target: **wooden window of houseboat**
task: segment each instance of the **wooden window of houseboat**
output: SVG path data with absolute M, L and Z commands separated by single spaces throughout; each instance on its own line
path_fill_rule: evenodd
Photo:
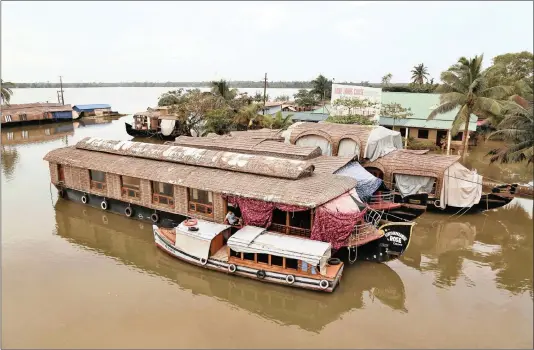
M 288 212 L 275 209 L 273 212 L 273 216 L 272 223 L 270 228 L 274 231 L 292 235 L 307 237 L 310 235 L 311 225 L 311 210 L 296 212 Z
M 90 176 L 90 188 L 93 189 L 102 191 L 106 190 L 106 175 L 104 172 L 93 170 L 89 170 Z
M 244 260 L 255 261 L 255 254 L 253 253 L 243 253 L 243 258 Z
M 65 181 L 64 166 L 65 165 L 59 164 L 57 165 L 58 173 L 58 181 L 63 182 Z
M 289 258 L 285 258 L 285 268 L 288 269 L 292 269 L 297 270 L 298 268 L 298 260 L 296 259 Z
M 284 258 L 278 256 L 272 255 L 271 256 L 271 266 L 278 266 L 283 267 L 283 264 Z
M 258 263 L 269 264 L 269 255 L 267 254 L 261 253 L 257 253 L 257 261 Z
M 242 253 L 240 252 L 235 251 L 231 249 L 230 250 L 230 256 L 233 257 L 241 259 L 242 257 Z
M 166 183 L 152 181 L 152 202 L 155 204 L 166 205 L 164 206 L 174 207 L 174 185 Z
M 19 120 L 22 121 L 27 121 L 27 114 L 23 113 L 24 114 L 19 114 Z
M 12 120 L 12 119 L 11 115 L 6 115 L 4 116 L 5 122 L 11 122 Z
M 123 197 L 126 197 L 139 199 L 140 197 L 140 180 L 141 179 L 127 176 L 121 176 L 121 193 Z
M 213 199 L 212 192 L 195 189 L 189 188 L 188 195 L 189 193 L 188 203 L 188 207 L 190 212 L 195 212 L 211 216 L 213 215 Z

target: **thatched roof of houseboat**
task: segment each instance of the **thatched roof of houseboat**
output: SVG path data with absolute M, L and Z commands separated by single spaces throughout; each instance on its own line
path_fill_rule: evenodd
M 270 176 L 266 176 L 199 166 L 180 164 L 172 162 L 135 157 L 131 157 L 103 152 L 96 152 L 71 146 L 53 150 L 44 157 L 46 161 L 75 167 L 140 178 L 225 194 L 271 202 L 314 208 L 329 201 L 354 188 L 357 180 L 344 176 L 324 174 L 315 174 L 295 180 Z
M 259 130 L 239 131 L 231 131 L 229 136 L 236 137 L 242 137 L 258 139 L 267 139 L 281 141 L 285 140 L 282 134 L 283 130 L 277 129 L 270 129 L 264 128 Z
M 314 172 L 317 173 L 330 174 L 334 174 L 338 170 L 345 166 L 345 165 L 354 159 L 351 157 L 341 157 L 327 156 L 323 155 L 309 161 L 315 166 Z
M 360 149 L 363 151 L 371 133 L 376 126 L 349 124 L 341 124 L 324 122 L 322 123 L 305 123 L 296 123 L 288 129 L 290 132 L 290 142 L 295 143 L 299 137 L 307 135 L 316 135 L 321 136 L 328 140 L 332 144 L 336 144 L 341 140 L 345 138 L 353 139 L 355 141 L 360 145 Z
M 138 142 L 109 140 L 87 137 L 76 143 L 76 148 L 88 150 L 141 158 L 199 166 L 274 177 L 293 179 L 309 176 L 313 171 L 313 165 L 301 160 L 223 151 L 180 146 L 155 144 Z
M 321 155 L 321 151 L 319 147 L 301 147 L 276 141 L 265 139 L 259 139 L 239 137 L 220 136 L 216 137 L 205 138 L 182 136 L 178 136 L 174 143 L 181 146 L 236 152 L 294 159 L 306 160 L 317 157 Z
M 385 173 L 396 173 L 416 175 L 427 176 L 432 176 L 442 180 L 445 170 L 455 163 L 460 159 L 460 156 L 449 156 L 437 154 L 421 154 L 421 152 L 415 152 L 408 150 L 396 150 L 372 162 L 368 162 L 363 165 L 366 167 L 375 167 L 380 169 Z
M 57 103 L 28 103 L 26 104 L 18 104 L 2 105 L 1 112 L 3 117 L 5 115 L 18 114 L 23 114 L 23 113 L 28 115 L 32 114 L 36 114 L 46 112 L 53 112 L 72 111 L 72 107 L 70 104 L 64 105 Z

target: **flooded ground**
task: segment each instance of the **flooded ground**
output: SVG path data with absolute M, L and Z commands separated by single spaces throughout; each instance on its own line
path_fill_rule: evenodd
M 329 295 L 266 284 L 201 269 L 173 259 L 155 248 L 149 225 L 57 198 L 56 191 L 51 187 L 47 163 L 41 159 L 50 150 L 74 143 L 87 136 L 128 140 L 123 121 L 132 120 L 131 116 L 107 123 L 82 122 L 2 129 L 2 348 L 279 348 L 283 347 L 404 348 L 412 347 L 529 348 L 533 347 L 533 227 L 532 200 L 516 199 L 507 207 L 481 214 L 457 216 L 426 213 L 418 220 L 410 247 L 401 260 L 384 264 L 364 263 L 348 266 L 339 289 Z M 489 177 L 511 176 L 498 170 Z

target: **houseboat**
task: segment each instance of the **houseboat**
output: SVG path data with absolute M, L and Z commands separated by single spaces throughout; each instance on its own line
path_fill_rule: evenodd
M 67 121 L 73 119 L 72 109 L 71 105 L 64 105 L 56 103 L 30 103 L 26 104 L 19 104 L 1 105 L 1 124 L 2 128 L 6 127 L 33 124 L 39 124 L 62 121 Z
M 110 104 L 85 104 L 83 105 L 74 105 L 72 109 L 73 111 L 73 119 L 83 118 L 90 117 L 117 117 L 124 116 L 124 114 L 120 114 L 116 111 L 112 111 Z
M 385 185 L 371 197 L 373 202 L 385 202 L 392 198 L 396 203 L 405 202 L 403 211 L 417 210 L 424 206 L 429 210 L 461 212 L 473 212 L 501 207 L 509 203 L 513 198 L 517 184 L 507 184 L 496 186 L 488 193 L 482 193 L 482 177 L 459 163 L 459 156 L 448 156 L 436 154 L 429 154 L 427 150 L 407 150 L 402 147 L 402 140 L 399 132 L 375 126 L 348 125 L 328 123 L 296 123 L 283 133 L 287 142 L 298 145 L 319 145 L 324 154 L 339 156 L 354 155 L 366 170 L 374 176 L 384 181 Z
M 396 223 L 379 226 L 380 214 L 369 209 L 358 197 L 355 188 L 357 181 L 350 177 L 325 173 L 315 173 L 313 164 L 307 161 L 289 158 L 169 145 L 85 138 L 74 146 L 59 148 L 48 153 L 44 159 L 49 162 L 51 178 L 61 197 L 130 217 L 152 222 L 160 227 L 174 228 L 187 218 L 201 219 L 221 224 L 232 224 L 234 230 L 247 226 L 254 226 L 289 235 L 299 236 L 330 243 L 335 251 L 350 247 L 349 261 L 364 260 L 381 262 L 397 258 L 407 250 L 414 222 Z
M 188 219 L 172 229 L 167 229 L 153 224 L 153 232 L 156 246 L 171 255 L 179 259 L 198 266 L 243 277 L 252 278 L 267 282 L 320 291 L 331 292 L 335 289 L 341 279 L 344 265 L 340 260 L 331 258 L 331 244 L 306 238 L 287 235 L 268 231 L 263 228 L 252 226 L 244 226 L 232 234 L 230 225 L 219 224 L 202 220 Z
M 130 136 L 137 137 L 154 137 L 163 140 L 173 140 L 181 134 L 180 124 L 176 116 L 168 113 L 168 107 L 159 107 L 155 109 L 150 108 L 146 111 L 135 113 L 133 117 L 134 123 L 132 124 L 125 122 L 126 131 Z
M 306 146 L 280 142 L 284 138 L 278 139 L 274 130 L 269 131 L 257 131 L 241 132 L 232 136 L 215 136 L 204 138 L 181 136 L 175 139 L 172 144 L 189 147 L 202 148 L 225 151 L 234 150 L 245 153 L 287 157 L 311 162 L 314 166 L 314 172 L 319 173 L 335 174 L 352 177 L 357 181 L 356 190 L 360 199 L 364 201 L 372 210 L 383 212 L 382 220 L 396 222 L 411 221 L 423 214 L 426 209 L 426 200 L 428 195 L 424 193 L 419 193 L 395 200 L 394 194 L 388 188 L 381 179 L 377 178 L 367 171 L 356 161 L 357 157 L 353 155 L 339 156 L 323 155 L 322 150 L 318 145 Z

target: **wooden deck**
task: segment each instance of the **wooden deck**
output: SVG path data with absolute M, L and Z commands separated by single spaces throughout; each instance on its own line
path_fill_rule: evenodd
M 212 259 L 217 260 L 223 262 L 228 262 L 228 247 L 225 245 L 224 245 L 214 254 L 209 258 Z

